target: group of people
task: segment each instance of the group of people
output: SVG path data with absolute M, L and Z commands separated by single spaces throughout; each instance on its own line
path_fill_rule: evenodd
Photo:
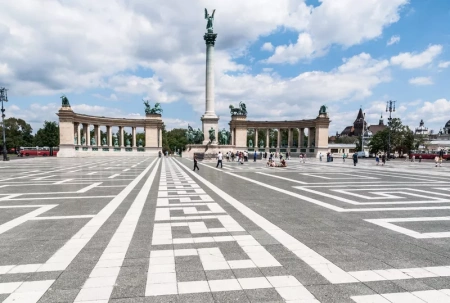
M 241 152 L 243 151 L 236 151 L 236 153 L 229 151 L 228 153 L 227 151 L 225 155 L 227 162 L 230 162 L 230 159 L 233 163 L 235 160 L 235 159 L 242 164 L 244 163 L 242 162 L 247 162 L 248 160 L 248 153 L 247 151 Z

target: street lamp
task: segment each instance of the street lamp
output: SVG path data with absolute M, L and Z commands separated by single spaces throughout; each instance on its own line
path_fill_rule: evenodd
M 2 121 L 3 145 L 3 161 L 7 161 L 7 153 L 6 144 L 5 125 L 4 120 L 5 116 L 4 111 L 5 113 L 4 105 L 3 107 L 3 102 L 8 102 L 7 93 L 7 89 L 5 88 L 0 88 L 0 100 L 2 104 L 1 110 L 2 114 Z
M 391 144 L 391 124 L 392 116 L 391 118 L 392 112 L 395 112 L 395 105 L 396 101 L 389 100 L 386 104 L 386 112 L 389 112 L 388 124 L 389 128 L 388 151 L 388 159 L 390 158 Z

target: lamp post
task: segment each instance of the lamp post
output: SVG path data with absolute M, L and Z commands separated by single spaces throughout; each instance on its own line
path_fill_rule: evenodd
M 365 113 L 363 113 L 363 127 L 361 137 L 361 151 L 364 151 L 364 143 L 365 127 Z
M 391 118 L 392 112 L 395 112 L 395 103 L 396 101 L 389 100 L 386 104 L 386 112 L 389 112 L 388 124 L 389 128 L 388 151 L 388 160 L 390 159 L 391 143 L 391 124 L 392 116 Z
M 6 144 L 5 125 L 4 121 L 5 115 L 4 113 L 5 111 L 3 104 L 4 102 L 8 102 L 7 93 L 7 89 L 5 88 L 0 88 L 0 100 L 2 104 L 1 110 L 2 114 L 2 123 L 3 147 L 3 161 L 7 161 L 7 153 Z

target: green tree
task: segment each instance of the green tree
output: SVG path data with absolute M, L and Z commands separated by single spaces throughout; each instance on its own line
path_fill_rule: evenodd
M 179 151 L 183 151 L 188 142 L 187 143 L 186 133 L 187 129 L 177 128 L 176 128 L 169 131 L 163 133 L 163 149 L 164 151 L 168 151 L 169 153 L 173 153 L 175 152 L 175 148 L 181 150 Z
M 45 121 L 43 127 L 44 128 L 39 129 L 36 134 L 34 138 L 34 145 L 37 146 L 45 146 L 52 147 L 59 146 L 59 126 L 56 122 L 52 121 Z
M 32 127 L 22 119 L 19 119 L 12 117 L 5 120 L 5 130 L 6 142 L 7 148 L 13 148 L 21 146 L 32 146 L 33 142 Z M 4 136 L 0 135 L 0 143 L 1 142 L 0 146 L 3 146 L 3 137 Z M 3 126 L 0 126 L 0 134 L 2 134 L 3 130 Z
M 390 129 L 386 128 L 385 129 L 376 133 L 371 139 L 369 144 L 368 144 L 370 151 L 370 153 L 374 153 L 385 152 L 388 150 L 389 143 L 389 130 Z

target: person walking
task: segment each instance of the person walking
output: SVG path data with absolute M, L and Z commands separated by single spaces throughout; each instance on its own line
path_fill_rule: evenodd
M 255 149 L 254 154 L 254 162 L 256 162 L 257 157 L 257 153 Z
M 386 162 L 386 154 L 384 153 L 381 158 L 382 162 L 382 166 L 384 166 Z
M 217 158 L 218 161 L 217 162 L 216 169 L 219 165 L 219 163 L 222 169 L 222 160 L 223 156 L 221 152 L 219 151 Z
M 196 158 L 194 154 L 194 167 L 193 171 L 197 170 L 195 169 L 199 170 L 198 163 L 197 159 Z
M 380 158 L 379 160 L 379 156 L 380 155 L 376 154 L 376 158 L 375 159 L 377 167 L 379 164 Z
M 345 162 L 346 155 L 347 154 L 343 153 L 343 158 L 342 156 L 343 162 Z
M 358 156 L 356 152 L 355 152 L 352 157 L 353 159 L 354 166 L 356 166 L 356 165 L 358 161 Z
M 444 151 L 441 147 L 441 150 L 439 152 L 439 167 L 441 167 L 444 154 Z
M 319 155 L 320 162 L 322 162 L 322 154 L 320 152 Z

